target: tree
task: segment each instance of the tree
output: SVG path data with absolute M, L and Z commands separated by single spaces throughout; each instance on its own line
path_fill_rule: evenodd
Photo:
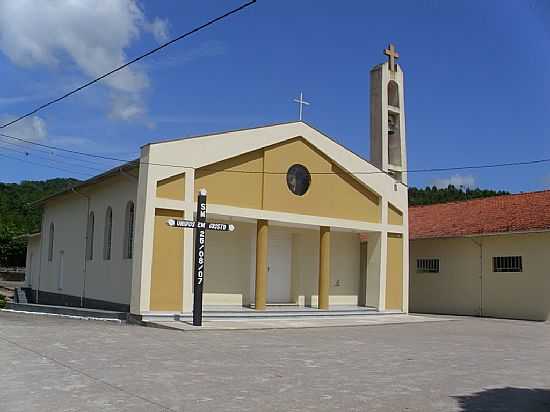
M 31 206 L 30 204 L 79 183 L 77 179 L 63 179 L 59 178 L 43 181 L 23 181 L 19 183 L 0 183 L 0 266 L 24 266 L 26 258 L 26 240 L 19 236 L 40 231 L 42 209 L 37 206 Z
M 435 186 L 430 187 L 428 186 L 423 189 L 414 187 L 410 187 L 408 191 L 409 195 L 409 206 L 424 205 L 447 202 L 468 200 L 478 198 L 497 196 L 511 194 L 506 191 L 501 191 L 489 190 L 477 188 L 473 189 L 461 187 L 457 188 L 451 184 L 446 188 L 438 188 Z

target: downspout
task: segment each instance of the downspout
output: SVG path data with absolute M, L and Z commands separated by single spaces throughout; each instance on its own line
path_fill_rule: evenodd
M 88 223 L 90 207 L 90 197 L 78 191 L 74 188 L 71 188 L 71 191 L 87 199 L 87 209 L 85 221 L 86 222 L 85 233 L 84 255 L 83 272 L 83 286 L 81 294 L 81 307 L 84 307 L 85 291 L 86 284 L 87 264 L 87 255 L 88 233 Z
M 469 238 L 472 242 L 479 246 L 480 250 L 480 299 L 479 316 L 482 317 L 483 315 L 483 246 L 481 241 L 477 241 L 473 238 Z
M 39 302 L 39 297 L 40 283 L 41 275 L 42 263 L 44 242 L 43 239 L 45 235 L 44 226 L 44 211 L 42 211 L 42 220 L 41 225 L 40 244 L 39 263 L 38 274 L 37 285 L 35 302 L 34 303 L 38 304 Z M 31 291 L 32 289 L 32 284 L 31 286 Z

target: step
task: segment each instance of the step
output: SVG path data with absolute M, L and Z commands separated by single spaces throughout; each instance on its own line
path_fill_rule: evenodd
M 400 314 L 403 312 L 395 311 L 388 311 L 380 312 L 373 309 L 371 310 L 339 310 L 321 311 L 317 310 L 311 311 L 268 311 L 264 312 L 246 311 L 230 311 L 226 312 L 214 311 L 207 311 L 203 312 L 203 319 L 208 320 L 249 319 L 285 319 L 308 318 L 329 318 L 369 316 Z M 146 313 L 141 316 L 141 320 L 148 321 L 176 320 L 187 321 L 192 320 L 193 316 L 192 313 L 172 314 L 174 313 Z

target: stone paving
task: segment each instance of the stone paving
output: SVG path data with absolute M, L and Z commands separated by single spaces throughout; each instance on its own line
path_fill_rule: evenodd
M 339 327 L 348 326 L 348 327 L 408 323 L 442 321 L 452 319 L 448 317 L 417 316 L 402 314 L 391 314 L 387 315 L 377 314 L 369 314 L 358 316 L 325 316 L 321 317 L 311 316 L 303 318 L 295 317 L 264 318 L 256 319 L 252 318 L 203 320 L 202 327 L 197 327 L 192 325 L 192 321 L 169 321 L 165 322 L 159 321 L 153 322 L 149 322 L 151 326 L 157 326 L 187 331 L 228 330 L 280 329 Z
M 187 411 L 381 411 L 546 412 L 550 410 L 550 325 L 546 323 L 467 318 L 450 321 L 406 323 L 377 326 L 231 331 L 209 330 L 199 333 L 143 327 L 121 323 L 92 321 L 0 312 L 0 411 L 130 411 L 134 412 Z

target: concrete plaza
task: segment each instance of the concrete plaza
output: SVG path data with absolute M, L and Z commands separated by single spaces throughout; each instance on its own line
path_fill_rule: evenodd
M 371 326 L 233 331 L 210 330 L 195 332 L 149 328 L 119 323 L 0 312 L 0 411 L 301 411 L 473 411 L 550 411 L 550 324 L 546 323 L 469 318 L 450 321 L 406 323 Z

